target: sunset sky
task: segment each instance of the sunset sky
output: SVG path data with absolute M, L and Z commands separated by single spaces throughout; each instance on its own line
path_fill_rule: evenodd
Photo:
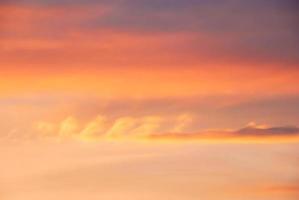
M 298 167 L 299 117 L 299 2 L 294 0 L 97 0 L 0 0 L 0 161 L 5 163 L 0 171 L 0 200 L 73 199 L 74 194 L 55 190 L 60 198 L 51 197 L 51 191 L 46 188 L 57 184 L 71 193 L 68 182 L 75 183 L 74 189 L 84 183 L 93 185 L 91 190 L 78 191 L 77 199 L 84 199 L 85 193 L 95 194 L 86 199 L 100 198 L 105 200 L 128 199 L 172 199 L 189 200 L 198 199 L 215 200 L 238 199 L 263 200 L 295 200 L 299 195 L 299 173 L 294 170 Z M 101 181 L 90 179 L 101 177 L 107 163 L 114 166 L 105 174 L 112 185 L 100 188 L 105 191 L 101 197 L 95 185 Z M 130 177 L 143 178 L 137 192 L 131 187 Z M 181 193 L 170 193 L 187 180 L 191 181 Z M 215 189 L 230 195 L 235 187 L 244 197 L 235 191 L 233 196 L 213 195 Z M 173 182 L 162 193 L 158 188 L 169 181 Z M 42 155 L 47 155 L 53 166 L 48 168 Z M 242 176 L 241 170 L 249 170 L 250 180 Z M 223 188 L 223 183 L 230 179 L 234 182 Z M 84 169 L 92 169 L 83 180 Z M 148 186 L 153 186 L 152 194 L 144 189 Z M 76 166 L 71 167 L 65 160 L 72 153 L 69 163 Z M 22 162 L 24 169 L 14 168 Z M 224 169 L 216 168 L 215 164 L 223 165 Z M 265 181 L 256 187 L 258 179 Z M 114 183 L 119 175 L 120 185 Z M 96 154 L 103 148 L 106 153 Z M 169 163 L 162 159 L 168 155 Z M 248 162 L 249 168 L 244 167 L 244 162 Z M 255 152 L 263 158 L 255 158 Z M 63 178 L 63 170 L 69 173 Z M 161 163 L 156 166 L 148 162 Z M 6 189 L 6 185 L 17 186 Z M 141 193 L 150 195 L 142 198 Z

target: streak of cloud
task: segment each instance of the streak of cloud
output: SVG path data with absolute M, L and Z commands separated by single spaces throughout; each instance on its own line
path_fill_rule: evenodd
M 117 118 L 113 120 L 104 116 L 100 116 L 86 123 L 81 123 L 76 119 L 72 117 L 68 117 L 56 125 L 54 125 L 48 122 L 41 122 L 37 123 L 36 128 L 37 132 L 42 135 L 62 139 L 94 140 L 109 139 L 129 139 L 172 140 L 184 141 L 185 140 L 199 140 L 203 139 L 214 140 L 239 139 L 245 140 L 252 138 L 259 140 L 260 139 L 282 138 L 294 139 L 298 139 L 299 133 L 299 128 L 294 126 L 286 126 L 274 127 L 263 125 L 257 125 L 252 122 L 243 128 L 235 130 L 231 129 L 208 130 L 204 130 L 196 132 L 186 132 L 193 119 L 189 114 L 182 114 L 181 115 L 170 117 L 155 116 L 133 117 L 127 116 Z
M 205 130 L 197 132 L 189 133 L 184 132 L 180 133 L 166 133 L 152 134 L 148 136 L 151 139 L 155 139 L 159 140 L 160 139 L 184 141 L 185 140 L 218 140 L 220 141 L 231 140 L 252 141 L 250 140 L 257 141 L 270 141 L 273 139 L 277 139 L 277 141 L 286 139 L 288 141 L 298 141 L 299 137 L 299 128 L 294 126 L 286 126 L 274 127 L 263 125 L 257 125 L 252 122 L 243 128 L 235 130 L 230 129 L 212 130 Z
M 189 125 L 191 125 L 192 119 L 191 115 L 187 114 L 181 114 L 181 115 L 164 117 L 156 115 L 149 115 L 141 117 L 124 116 L 113 119 L 110 119 L 102 115 L 98 115 L 95 119 L 91 119 L 91 120 L 84 123 L 79 121 L 77 118 L 70 116 L 57 123 L 42 121 L 35 123 L 34 128 L 40 137 L 50 138 L 67 139 L 90 140 L 95 140 L 108 138 L 112 139 L 125 138 L 130 138 L 143 137 L 159 132 L 164 132 L 168 130 L 182 131 L 186 131 Z

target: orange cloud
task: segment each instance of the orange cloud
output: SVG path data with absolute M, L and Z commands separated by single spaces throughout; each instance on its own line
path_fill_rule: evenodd
M 285 142 L 294 142 L 299 141 L 299 128 L 286 126 L 279 127 L 261 126 L 251 123 L 245 127 L 237 130 L 226 129 L 220 130 L 208 130 L 191 133 L 186 132 L 189 124 L 193 119 L 190 115 L 184 114 L 178 116 L 170 117 L 153 116 L 133 117 L 127 116 L 114 119 L 109 119 L 101 115 L 86 123 L 80 123 L 76 118 L 70 117 L 55 125 L 53 123 L 45 122 L 40 122 L 36 124 L 36 130 L 44 135 L 61 139 L 95 140 L 104 139 L 132 139 L 172 141 L 214 141 L 257 142 L 270 142 L 274 141 Z
M 163 140 L 190 141 L 217 141 L 240 142 L 295 142 L 299 142 L 299 128 L 292 126 L 273 127 L 262 125 L 262 126 L 251 123 L 249 125 L 243 128 L 236 130 L 229 129 L 223 130 L 211 130 L 201 131 L 193 133 L 183 133 L 185 132 L 177 133 L 158 133 L 148 135 L 149 139 Z
M 73 117 L 68 117 L 64 119 L 60 122 L 56 123 L 41 121 L 35 124 L 34 127 L 38 134 L 43 137 L 52 137 L 60 139 L 70 139 L 87 140 L 110 139 L 135 138 L 142 138 L 157 132 L 161 132 L 167 130 L 177 130 L 178 126 L 182 132 L 188 125 L 184 123 L 182 127 L 182 121 L 177 121 L 178 117 L 179 119 L 183 116 L 188 116 L 184 114 L 177 116 L 172 116 L 166 117 L 149 115 L 140 117 L 133 117 L 129 116 L 119 117 L 115 119 L 110 119 L 102 115 L 99 115 L 95 118 L 91 120 L 84 123 Z M 188 120 L 192 119 L 189 115 Z
M 88 139 L 89 138 L 93 139 L 92 138 L 103 135 L 107 129 L 107 120 L 105 116 L 99 115 L 93 120 L 92 120 L 86 124 L 84 128 L 80 131 L 80 137 Z

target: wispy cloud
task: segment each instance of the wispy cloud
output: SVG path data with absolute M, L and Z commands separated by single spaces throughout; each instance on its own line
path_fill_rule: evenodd
M 83 123 L 78 120 L 77 118 L 70 116 L 62 120 L 61 122 L 55 123 L 44 121 L 37 122 L 34 127 L 38 134 L 40 134 L 36 136 L 64 139 L 93 140 L 104 139 L 111 138 L 109 139 L 130 138 L 143 138 L 154 133 L 170 131 L 178 132 L 187 130 L 188 126 L 192 124 L 193 118 L 190 114 L 183 113 L 183 114 L 171 116 L 147 115 L 138 117 L 128 116 L 123 116 L 115 118 L 110 118 L 106 116 L 99 115 L 95 118 Z
M 279 138 L 298 139 L 299 133 L 299 128 L 294 126 L 283 126 L 275 127 L 263 125 L 257 125 L 252 122 L 243 128 L 235 130 L 231 129 L 208 130 L 204 130 L 196 132 L 185 132 L 188 130 L 188 126 L 194 123 L 192 115 L 185 114 L 169 117 L 161 116 L 151 116 L 135 117 L 127 116 L 111 119 L 100 115 L 94 119 L 85 123 L 79 122 L 75 117 L 69 117 L 58 123 L 38 122 L 35 127 L 39 136 L 61 139 L 93 140 L 110 139 L 139 139 L 162 140 L 176 140 L 180 141 L 191 140 L 215 140 L 240 139 L 246 141 L 246 139 L 264 139 Z
M 280 126 L 276 127 L 276 126 L 257 125 L 252 122 L 243 128 L 235 130 L 231 129 L 207 130 L 197 132 L 189 133 L 166 133 L 152 134 L 148 136 L 152 139 L 185 140 L 225 140 L 233 140 L 240 141 L 238 140 L 244 141 L 249 140 L 247 141 L 253 140 L 257 141 L 262 140 L 260 141 L 265 141 L 273 139 L 281 139 L 282 142 L 283 139 L 298 141 L 299 137 L 299 128 L 294 126 Z

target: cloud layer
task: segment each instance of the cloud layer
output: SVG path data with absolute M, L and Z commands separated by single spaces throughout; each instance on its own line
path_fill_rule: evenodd
M 35 124 L 35 128 L 39 135 L 43 137 L 52 137 L 60 139 L 68 139 L 70 138 L 82 140 L 94 140 L 106 138 L 118 139 L 121 138 L 142 138 L 155 133 L 170 131 L 177 132 L 182 132 L 186 130 L 191 125 L 193 121 L 193 117 L 188 114 L 180 114 L 182 115 L 165 117 L 152 115 L 137 117 L 126 116 L 110 119 L 104 116 L 100 115 L 93 119 L 84 123 L 73 117 L 68 117 L 60 122 L 56 123 L 46 122 L 42 121 Z
M 272 127 L 264 125 L 257 125 L 252 122 L 243 128 L 235 130 L 228 129 L 220 130 L 205 130 L 193 133 L 170 133 L 152 134 L 148 136 L 153 139 L 181 140 L 221 140 L 225 141 L 225 140 L 248 141 L 271 141 L 271 139 L 278 139 L 278 141 L 284 141 L 285 138 L 288 141 L 298 141 L 299 137 L 299 128 L 294 126 L 290 126 Z
M 259 139 L 279 138 L 281 139 L 288 138 L 295 141 L 299 138 L 299 128 L 292 126 L 271 127 L 264 125 L 257 125 L 252 122 L 243 128 L 236 130 L 223 129 L 215 130 L 205 130 L 194 132 L 185 132 L 194 122 L 193 116 L 186 114 L 167 118 L 160 116 L 152 116 L 134 117 L 126 116 L 113 119 L 113 120 L 100 115 L 93 119 L 84 123 L 80 122 L 75 117 L 68 117 L 60 122 L 59 123 L 41 122 L 36 123 L 35 127 L 39 137 L 44 137 L 60 139 L 64 140 L 65 139 L 89 140 L 114 139 L 130 139 L 171 140 L 207 140 L 245 139 L 244 140 L 252 138 Z

